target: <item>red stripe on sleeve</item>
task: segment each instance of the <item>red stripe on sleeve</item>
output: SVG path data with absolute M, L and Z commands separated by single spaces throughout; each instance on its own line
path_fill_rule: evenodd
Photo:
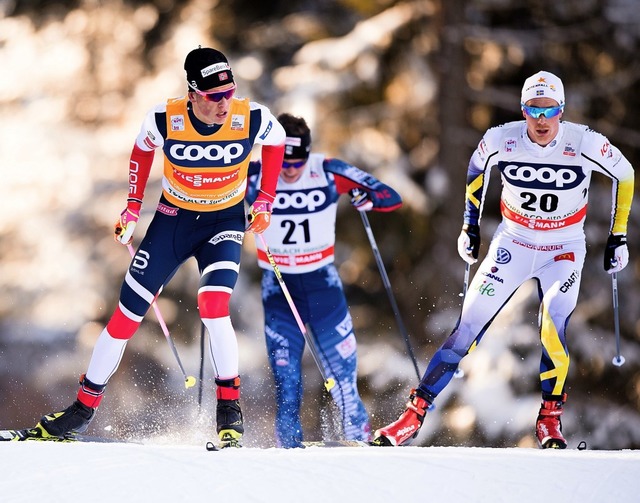
M 129 168 L 129 194 L 128 198 L 138 200 L 142 202 L 144 196 L 144 192 L 147 184 L 155 152 L 154 150 L 148 151 L 143 150 L 135 144 L 130 157 Z
M 280 172 L 282 168 L 282 164 L 284 156 L 284 144 L 275 146 L 269 145 L 263 145 L 261 157 L 262 165 L 262 173 L 260 190 L 270 196 L 275 197 L 277 183 Z

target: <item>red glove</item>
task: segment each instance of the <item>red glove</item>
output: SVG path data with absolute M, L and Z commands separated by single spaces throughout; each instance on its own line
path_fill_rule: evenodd
M 134 200 L 128 200 L 127 206 L 121 214 L 119 219 L 114 226 L 115 240 L 126 246 L 132 242 L 133 233 L 137 224 L 142 203 Z
M 249 209 L 249 212 L 247 216 L 248 225 L 245 232 L 253 232 L 259 234 L 265 231 L 270 224 L 271 219 L 272 205 L 274 197 L 260 190 L 256 199 Z

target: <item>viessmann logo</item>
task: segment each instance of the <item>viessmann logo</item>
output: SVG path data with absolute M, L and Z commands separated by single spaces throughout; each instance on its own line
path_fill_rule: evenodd
M 519 187 L 539 189 L 556 189 L 567 190 L 576 187 L 584 180 L 585 176 L 580 167 L 528 163 L 508 162 L 501 162 L 497 165 L 504 177 L 511 183 Z
M 214 144 L 208 143 L 203 144 L 193 143 L 186 144 L 180 143 L 173 143 L 168 149 L 168 154 L 169 158 L 174 160 L 195 162 L 202 161 L 221 161 L 226 165 L 231 164 L 238 160 L 243 158 L 245 154 L 245 149 L 242 143 L 218 143 Z
M 191 188 L 204 189 L 213 189 L 223 187 L 227 185 L 231 182 L 237 180 L 239 175 L 239 170 L 235 170 L 228 172 L 216 173 L 216 172 L 192 174 L 180 170 L 173 166 L 173 177 L 183 185 Z

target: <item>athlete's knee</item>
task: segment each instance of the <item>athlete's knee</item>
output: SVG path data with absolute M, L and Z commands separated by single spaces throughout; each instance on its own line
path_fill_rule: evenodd
M 229 305 L 231 294 L 230 292 L 214 290 L 207 290 L 201 289 L 198 294 L 198 305 L 201 318 L 220 318 L 229 316 Z
M 121 304 L 119 304 L 112 316 L 107 325 L 107 331 L 113 338 L 126 340 L 131 338 L 139 326 L 142 320 L 142 316 L 139 316 L 129 311 Z
M 297 412 L 301 406 L 301 402 L 299 394 L 296 389 L 284 388 L 281 387 L 276 393 L 276 401 L 280 409 L 287 412 Z
M 201 289 L 214 289 L 221 290 L 223 289 L 231 291 L 234 287 L 237 281 L 239 272 L 239 260 L 231 259 L 233 260 L 220 260 L 211 264 L 203 269 L 200 280 Z

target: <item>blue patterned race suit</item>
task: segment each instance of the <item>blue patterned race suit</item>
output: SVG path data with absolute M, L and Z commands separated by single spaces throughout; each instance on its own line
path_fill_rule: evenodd
M 488 185 L 490 169 L 495 168 L 500 172 L 502 184 L 500 207 L 502 220 L 493 237 L 486 257 L 481 263 L 469 286 L 457 326 L 431 360 L 418 388 L 421 395 L 431 403 L 449 383 L 462 358 L 474 350 L 497 315 L 522 283 L 530 279 L 536 280 L 540 300 L 539 325 L 542 354 L 539 374 L 543 397 L 563 397 L 570 361 L 566 332 L 570 317 L 576 306 L 586 251 L 584 228 L 591 175 L 595 172 L 611 178 L 614 185 L 611 233 L 625 233 L 633 194 L 634 172 L 628 161 L 605 137 L 583 125 L 561 121 L 557 138 L 544 148 L 528 139 L 525 121 L 516 121 L 492 128 L 486 133 L 472 156 L 468 169 L 464 221 L 465 225 L 479 225 Z
M 303 175 L 294 183 L 278 182 L 271 223 L 264 236 L 281 273 L 295 305 L 313 340 L 326 376 L 336 381 L 331 394 L 341 413 L 344 437 L 349 440 L 370 440 L 369 418 L 357 388 L 357 346 L 351 318 L 339 276 L 334 264 L 335 224 L 338 197 L 353 188 L 358 188 L 366 192 L 374 204 L 373 211 L 392 211 L 401 205 L 400 196 L 392 189 L 361 170 L 336 159 L 326 159 L 322 154 L 311 154 Z M 277 407 L 275 424 L 277 444 L 282 447 L 298 447 L 304 438 L 300 414 L 303 391 L 302 362 L 305 340 L 295 319 L 264 251 L 258 241 L 258 263 L 263 270 L 262 287 L 267 352 L 275 382 Z M 249 171 L 248 203 L 256 196 L 256 185 L 259 181 L 258 164 L 251 163 Z

